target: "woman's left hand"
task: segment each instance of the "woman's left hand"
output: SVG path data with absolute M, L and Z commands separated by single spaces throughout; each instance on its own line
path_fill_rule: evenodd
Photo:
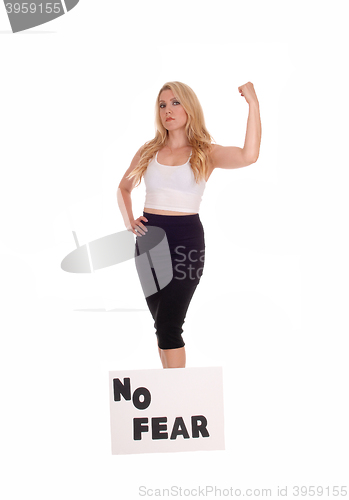
M 255 92 L 253 84 L 251 82 L 247 82 L 247 83 L 239 87 L 238 88 L 239 91 L 243 97 L 244 97 L 248 104 L 250 104 L 254 102 L 258 104 L 258 99 Z

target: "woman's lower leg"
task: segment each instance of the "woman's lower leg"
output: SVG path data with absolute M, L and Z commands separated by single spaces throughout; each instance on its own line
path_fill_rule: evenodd
M 163 350 L 158 347 L 158 350 L 160 358 L 163 368 L 166 368 L 165 364 L 165 360 L 163 354 L 162 355 Z
M 174 349 L 162 349 L 158 347 L 159 353 L 163 368 L 184 368 L 186 364 L 186 358 L 185 347 L 178 348 Z

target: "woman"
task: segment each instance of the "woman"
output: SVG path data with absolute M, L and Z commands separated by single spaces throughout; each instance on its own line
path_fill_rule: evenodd
M 206 184 L 215 168 L 231 169 L 247 166 L 258 160 L 261 137 L 261 126 L 258 100 L 252 83 L 248 82 L 237 89 L 249 104 L 249 113 L 244 147 L 225 147 L 212 143 L 212 139 L 205 126 L 203 111 L 196 95 L 189 86 L 178 81 L 166 83 L 160 90 L 156 102 L 156 121 L 157 131 L 154 139 L 144 144 L 137 152 L 119 184 L 118 201 L 126 227 L 137 236 L 136 241 L 135 257 L 142 255 L 139 248 L 142 236 L 144 243 L 149 236 L 147 229 L 160 228 L 165 232 L 172 261 L 173 276 L 169 283 L 161 288 L 157 282 L 156 292 L 146 297 L 147 304 L 154 320 L 160 357 L 163 368 L 176 368 L 185 367 L 186 359 L 182 327 L 188 307 L 203 272 L 205 244 L 203 227 L 198 213 L 201 200 Z M 143 215 L 134 220 L 131 199 L 131 190 L 140 184 L 143 176 L 146 187 L 146 196 Z M 138 274 L 141 278 L 141 269 L 137 267 Z M 156 275 L 153 268 L 154 280 Z

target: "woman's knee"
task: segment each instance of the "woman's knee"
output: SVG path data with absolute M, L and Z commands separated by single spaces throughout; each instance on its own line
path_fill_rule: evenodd
M 177 349 L 185 346 L 182 336 L 182 329 L 174 329 L 169 327 L 165 330 L 159 329 L 156 332 L 157 337 L 158 341 L 158 345 L 160 349 L 167 350 Z

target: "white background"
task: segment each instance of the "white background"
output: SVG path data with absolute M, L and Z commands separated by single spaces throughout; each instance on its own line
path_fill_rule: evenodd
M 5 9 L 0 7 L 1 97 L 1 283 L 2 287 L 1 368 L 1 450 L 6 462 L 1 483 L 6 500 L 30 498 L 43 499 L 94 499 L 139 498 L 139 488 L 216 486 L 222 488 L 273 488 L 298 485 L 348 485 L 348 464 L 348 173 L 347 20 L 344 1 L 327 2 L 227 1 L 127 2 L 82 0 L 68 15 L 26 32 L 12 34 Z M 262 143 L 258 162 L 240 170 L 215 170 L 208 183 L 200 211 L 207 247 L 204 273 L 184 324 L 188 366 L 223 366 L 226 451 L 112 457 L 110 448 L 108 370 L 160 368 L 152 319 L 146 306 L 133 261 L 88 275 L 67 274 L 60 269 L 61 259 L 76 247 L 71 231 L 76 231 L 80 244 L 125 229 L 116 201 L 116 188 L 139 146 L 154 136 L 154 105 L 159 88 L 168 80 L 181 80 L 193 88 L 203 106 L 207 128 L 219 145 L 243 147 L 249 106 L 237 88 L 251 80 L 259 99 L 262 124 Z M 135 218 L 143 213 L 144 183 L 132 193 Z

